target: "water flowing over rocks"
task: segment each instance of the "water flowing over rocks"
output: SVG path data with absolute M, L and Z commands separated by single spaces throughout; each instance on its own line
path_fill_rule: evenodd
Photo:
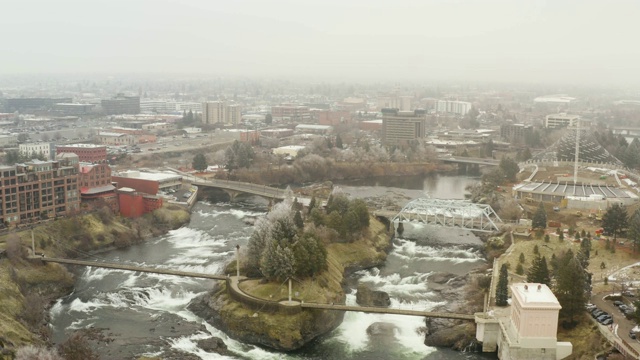
M 383 291 L 375 290 L 371 290 L 367 285 L 363 284 L 359 284 L 357 290 L 356 298 L 356 302 L 361 306 L 385 307 L 389 307 L 391 303 L 390 299 L 389 294 Z

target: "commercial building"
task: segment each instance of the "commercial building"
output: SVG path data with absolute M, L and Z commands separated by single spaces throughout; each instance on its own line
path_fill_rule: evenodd
M 98 141 L 102 144 L 109 145 L 132 145 L 136 143 L 136 139 L 134 135 L 127 134 L 115 132 L 99 132 L 97 136 Z
M 37 221 L 73 213 L 79 210 L 80 198 L 77 186 L 78 172 L 78 157 L 73 154 L 62 154 L 54 161 L 43 161 L 35 160 L 26 163 L 0 167 L 0 223 L 9 226 Z
M 408 141 L 424 138 L 426 134 L 426 110 L 402 111 L 395 109 L 382 109 L 383 116 L 382 123 L 382 140 L 383 144 L 388 146 L 401 144 Z
M 140 114 L 140 100 L 139 96 L 126 96 L 123 94 L 119 94 L 114 97 L 110 99 L 105 99 L 101 101 L 101 103 L 104 113 L 109 115 L 130 114 Z
M 227 104 L 223 101 L 214 101 L 210 102 L 206 102 L 202 104 L 202 123 L 207 124 L 233 125 L 241 123 L 242 119 L 241 106 L 237 104 Z
M 610 186 L 601 184 L 580 184 L 574 185 L 570 182 L 572 178 L 568 176 L 563 179 L 565 183 L 559 182 L 525 182 L 514 186 L 513 191 L 515 196 L 533 203 L 545 202 L 557 204 L 573 204 L 575 208 L 585 208 L 592 205 L 592 209 L 604 209 L 613 204 L 629 205 L 638 201 L 638 196 L 631 191 L 623 188 Z
M 27 113 L 37 111 L 47 111 L 53 109 L 55 104 L 60 103 L 71 103 L 73 99 L 69 98 L 9 98 L 11 99 L 6 99 L 6 103 L 5 107 L 7 112 L 13 112 L 17 111 L 21 113 Z
M 273 153 L 273 154 L 278 155 L 296 157 L 299 151 L 300 151 L 305 148 L 305 146 L 297 145 L 291 145 L 287 146 L 284 146 L 272 149 Z
M 359 125 L 359 129 L 365 131 L 380 131 L 382 128 L 383 120 L 379 119 L 375 120 L 365 120 L 360 122 Z
M 117 188 L 126 187 L 132 188 L 136 191 L 152 195 L 156 195 L 159 191 L 176 190 L 180 188 L 182 184 L 182 176 L 172 173 L 155 172 L 134 170 L 129 170 L 112 175 L 112 181 L 117 183 Z
M 67 115 L 78 116 L 87 114 L 91 112 L 95 105 L 91 104 L 71 103 L 56 103 L 53 107 L 54 111 L 62 115 Z
M 271 108 L 272 120 L 275 122 L 308 122 L 311 118 L 309 106 L 305 106 L 289 104 L 284 104 L 282 105 L 274 106 Z
M 56 154 L 67 153 L 71 153 L 75 154 L 79 157 L 79 161 L 84 162 L 92 163 L 105 162 L 107 158 L 107 150 L 106 146 L 101 145 L 89 144 L 72 144 L 70 145 L 61 145 L 56 147 Z
M 107 163 L 92 163 L 80 162 L 79 167 L 78 186 L 80 190 L 81 199 L 83 207 L 100 207 L 105 205 L 110 207 L 114 211 L 118 211 L 118 204 L 114 186 L 111 181 L 111 169 Z
M 227 129 L 222 132 L 232 134 L 235 139 L 242 142 L 255 143 L 259 142 L 260 136 L 260 132 L 256 130 L 234 129 Z M 220 131 L 215 133 L 220 134 Z
M 524 142 L 527 137 L 533 135 L 533 128 L 531 125 L 517 124 L 509 123 L 501 125 L 500 130 L 500 134 L 503 139 L 513 142 Z
M 545 127 L 555 129 L 553 128 L 558 128 L 571 127 L 575 126 L 580 118 L 581 117 L 577 115 L 573 115 L 565 113 L 561 113 L 557 114 L 551 114 L 546 116 L 545 121 Z
M 36 158 L 42 155 L 45 159 L 50 160 L 53 152 L 53 143 L 38 142 L 36 143 L 25 143 L 19 145 L 19 153 L 24 156 L 30 156 Z
M 455 114 L 463 116 L 467 114 L 471 109 L 472 105 L 470 102 L 458 101 L 442 100 L 438 100 L 435 104 L 435 111 L 438 113 L 444 113 Z

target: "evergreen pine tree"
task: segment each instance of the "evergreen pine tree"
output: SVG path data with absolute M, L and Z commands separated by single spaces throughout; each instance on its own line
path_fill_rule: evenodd
M 519 263 L 525 263 L 525 257 L 523 253 L 521 252 L 519 256 Z
M 508 306 L 508 273 L 506 264 L 502 264 L 500 270 L 498 282 L 496 288 L 496 306 Z
M 300 210 L 297 210 L 294 216 L 294 222 L 297 228 L 299 229 L 303 229 L 304 225 L 303 219 Z
M 565 253 L 560 262 L 556 279 L 556 286 L 554 292 L 561 306 L 560 315 L 564 320 L 563 324 L 567 328 L 571 328 L 575 326 L 580 313 L 584 312 L 584 307 L 587 301 L 587 296 L 585 291 L 586 285 L 584 270 L 571 250 Z
M 536 255 L 539 255 L 539 250 L 538 245 L 535 245 L 533 249 L 533 253 Z
M 516 274 L 519 275 L 523 275 L 524 273 L 524 269 L 522 263 L 518 263 L 516 267 Z
M 544 229 L 546 228 L 547 220 L 547 216 L 542 202 L 541 201 L 536 212 L 533 217 L 532 222 L 532 227 L 536 229 Z
M 536 256 L 532 262 L 532 264 L 527 273 L 527 282 L 544 284 L 550 287 L 551 279 L 546 259 L 545 257 Z
M 315 196 L 312 196 L 312 197 L 308 206 L 308 214 L 311 214 L 312 210 L 316 207 L 316 203 L 317 201 Z

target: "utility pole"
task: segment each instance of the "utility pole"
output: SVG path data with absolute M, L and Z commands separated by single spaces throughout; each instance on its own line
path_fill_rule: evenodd
M 575 194 L 577 182 L 578 169 L 579 159 L 579 152 L 580 130 L 580 118 L 576 119 L 577 124 L 576 125 L 576 134 L 575 153 L 574 174 L 573 178 L 574 182 L 574 196 Z
M 240 264 L 239 253 L 240 245 L 236 245 L 236 275 L 239 279 L 240 275 Z
M 35 247 L 34 232 L 32 227 L 31 232 L 32 248 L 32 256 L 33 256 L 37 255 L 35 253 Z

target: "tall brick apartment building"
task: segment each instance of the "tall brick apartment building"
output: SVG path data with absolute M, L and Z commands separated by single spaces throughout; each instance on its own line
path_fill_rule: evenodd
M 77 154 L 60 154 L 55 161 L 44 161 L 34 160 L 30 162 L 8 166 L 0 166 L 0 197 L 1 201 L 0 208 L 0 222 L 6 226 L 22 224 L 69 214 L 79 211 L 80 195 L 77 182 L 78 178 L 79 163 Z

